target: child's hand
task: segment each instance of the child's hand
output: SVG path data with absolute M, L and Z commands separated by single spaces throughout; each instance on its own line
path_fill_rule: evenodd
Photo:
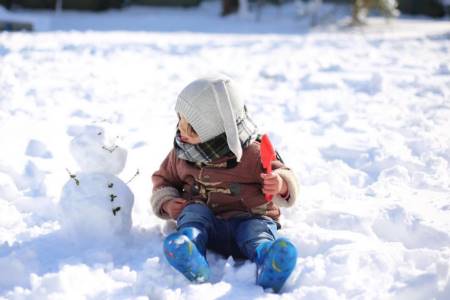
M 172 218 L 176 220 L 184 207 L 186 204 L 187 200 L 186 200 L 182 198 L 173 198 L 163 204 L 162 209 Z
M 261 176 L 264 182 L 263 183 L 263 193 L 267 195 L 274 195 L 279 194 L 283 196 L 287 194 L 288 190 L 286 182 L 281 178 L 281 176 L 275 173 L 268 174 L 262 173 Z

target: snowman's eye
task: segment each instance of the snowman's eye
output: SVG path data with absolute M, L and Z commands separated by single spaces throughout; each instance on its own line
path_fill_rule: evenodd
M 98 135 L 102 135 L 102 132 L 98 132 Z

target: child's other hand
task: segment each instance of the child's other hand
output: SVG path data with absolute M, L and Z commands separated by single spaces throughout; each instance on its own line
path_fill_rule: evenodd
M 261 177 L 263 180 L 263 193 L 267 195 L 275 195 L 277 194 L 286 195 L 288 191 L 287 185 L 283 179 L 282 180 L 281 176 L 275 173 L 267 174 L 263 173 L 262 172 Z
M 187 200 L 186 200 L 182 198 L 173 198 L 163 204 L 162 208 L 171 218 L 176 219 L 177 219 L 182 210 L 186 204 Z

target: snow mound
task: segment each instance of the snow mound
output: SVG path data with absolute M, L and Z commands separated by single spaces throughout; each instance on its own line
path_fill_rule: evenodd
M 47 148 L 45 144 L 37 140 L 32 139 L 29 143 L 26 150 L 26 154 L 29 156 L 35 157 L 39 157 L 47 159 L 52 158 L 52 154 Z

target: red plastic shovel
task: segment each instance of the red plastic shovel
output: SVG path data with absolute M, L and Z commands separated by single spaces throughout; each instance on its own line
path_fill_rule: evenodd
M 276 159 L 276 154 L 272 144 L 269 139 L 268 135 L 264 134 L 261 139 L 260 151 L 261 161 L 264 169 L 266 170 L 266 174 L 270 174 L 272 173 L 272 169 L 271 162 Z M 265 198 L 268 202 L 272 200 L 272 195 L 265 194 Z

